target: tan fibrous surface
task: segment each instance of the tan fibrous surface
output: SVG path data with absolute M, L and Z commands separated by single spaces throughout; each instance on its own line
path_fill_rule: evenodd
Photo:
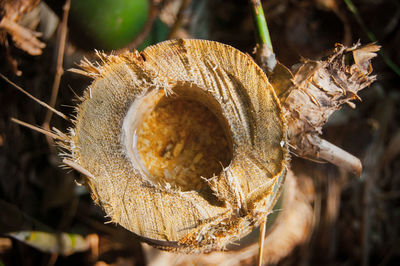
M 196 101 L 186 100 L 175 100 L 171 96 L 172 100 L 159 104 L 140 126 L 137 132 L 137 149 L 141 160 L 146 167 L 150 175 L 164 183 L 168 183 L 174 186 L 180 187 L 183 191 L 196 190 L 200 190 L 204 187 L 208 187 L 206 180 L 220 173 L 223 168 L 229 165 L 232 157 L 227 137 L 214 114 L 206 107 Z
M 296 176 L 289 169 L 284 186 L 284 192 L 281 196 L 282 205 L 274 211 L 278 211 L 277 217 L 272 226 L 268 228 L 263 250 L 263 263 L 266 265 L 274 265 L 293 251 L 295 247 L 305 243 L 310 239 L 311 234 L 314 224 L 314 217 L 312 204 L 315 194 L 312 178 L 306 175 Z M 254 235 L 253 244 L 243 247 L 240 245 L 238 250 L 232 250 L 224 252 L 214 252 L 210 254 L 203 254 L 199 255 L 189 254 L 185 255 L 179 254 L 173 254 L 156 250 L 145 245 L 146 255 L 149 266 L 176 265 L 217 265 L 221 266 L 242 265 L 255 265 L 258 254 L 258 243 L 257 239 L 258 235 Z
M 97 65 L 85 60 L 81 63 L 82 70 L 74 70 L 95 79 L 82 98 L 76 110 L 75 126 L 69 130 L 67 145 L 61 145 L 69 149 L 66 156 L 76 168 L 87 176 L 86 184 L 96 202 L 102 206 L 112 221 L 139 235 L 150 244 L 164 249 L 185 252 L 204 252 L 224 249 L 226 245 L 249 233 L 260 222 L 260 218 L 270 213 L 280 193 L 288 161 L 286 146 L 286 126 L 279 102 L 265 75 L 250 57 L 229 46 L 214 42 L 197 40 L 174 40 L 149 47 L 141 53 L 129 52 L 116 56 L 99 54 L 102 63 Z M 144 158 L 161 150 L 145 152 L 145 138 L 153 139 L 151 145 L 168 144 L 168 139 L 165 134 L 170 135 L 173 145 L 166 150 L 173 162 L 159 156 L 153 163 Z M 166 162 L 165 170 L 171 169 L 174 162 L 181 167 L 193 162 L 195 171 L 188 174 L 176 172 L 171 184 L 164 175 L 157 176 Z M 189 136 L 190 128 L 198 132 L 194 135 L 212 138 L 199 141 L 186 141 L 181 135 Z M 183 117 L 179 123 L 155 122 L 158 118 L 178 120 L 178 115 Z M 200 171 L 196 170 L 196 163 L 208 167 Z M 190 110 L 192 118 L 185 120 L 183 115 Z M 157 129 L 147 131 L 146 124 Z M 167 106 L 177 100 L 178 106 Z M 221 162 L 218 168 L 216 161 Z
M 20 19 L 22 15 L 31 10 L 39 4 L 40 0 L 1 0 L 0 3 L 0 15 L 3 17 L 7 17 L 11 20 L 15 22 L 19 20 Z

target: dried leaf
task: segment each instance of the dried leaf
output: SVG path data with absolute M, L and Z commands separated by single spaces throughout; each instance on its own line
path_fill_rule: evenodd
M 371 59 L 377 56 L 376 52 L 378 52 L 380 48 L 380 46 L 373 43 L 366 45 L 352 51 L 355 64 L 357 65 L 358 69 L 362 71 L 366 75 L 371 73 L 372 72 L 372 68 L 370 62 Z
M 273 83 L 278 86 L 279 96 L 282 104 L 286 112 L 286 116 L 288 123 L 288 135 L 291 145 L 294 147 L 293 152 L 303 157 L 312 156 L 319 158 L 321 154 L 321 143 L 328 144 L 330 150 L 324 150 L 323 154 L 330 158 L 321 158 L 327 160 L 340 166 L 344 159 L 335 160 L 335 155 L 332 155 L 332 146 L 325 141 L 321 141 L 318 136 L 322 133 L 322 128 L 332 113 L 341 108 L 342 104 L 346 103 L 353 107 L 352 100 L 360 100 L 357 93 L 364 88 L 370 85 L 377 77 L 368 75 L 372 72 L 370 61 L 375 56 L 380 47 L 375 44 L 371 44 L 360 47 L 359 43 L 350 48 L 347 48 L 341 45 L 337 45 L 334 54 L 324 61 L 306 61 L 299 67 L 292 80 L 292 85 L 278 80 Z M 355 157 L 353 158 L 351 164 L 348 168 L 357 173 L 360 173 L 361 167 Z M 341 156 L 351 159 L 351 155 L 343 151 Z M 285 74 L 278 77 L 284 78 Z
M 40 33 L 33 31 L 18 24 L 18 22 L 24 14 L 28 12 L 38 5 L 41 0 L 37 0 L 21 1 L 19 0 L 15 1 L 4 0 L 0 2 L 0 11 L 3 16 L 0 22 L 0 33 L 5 33 L 10 34 L 12 38 L 15 45 L 19 48 L 23 50 L 32 55 L 40 55 L 45 44 L 38 40 L 41 35 Z
M 40 55 L 42 52 L 42 50 L 46 45 L 36 38 L 41 36 L 41 33 L 36 32 L 21 26 L 18 24 L 10 20 L 5 16 L 0 22 L 0 29 L 7 31 L 11 35 L 15 45 L 19 48 L 27 52 L 32 55 Z

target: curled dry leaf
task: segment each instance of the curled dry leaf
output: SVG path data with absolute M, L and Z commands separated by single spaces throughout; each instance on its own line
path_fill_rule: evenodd
M 276 72 L 272 76 L 271 81 L 278 94 L 283 107 L 288 124 L 288 137 L 294 153 L 304 157 L 311 157 L 324 159 L 359 175 L 361 174 L 361 164 L 358 159 L 326 141 L 319 138 L 322 133 L 322 128 L 332 113 L 341 108 L 341 105 L 345 103 L 354 108 L 355 106 L 352 100 L 359 100 L 358 92 L 372 83 L 377 78 L 370 75 L 372 71 L 370 60 L 375 56 L 380 46 L 373 44 L 362 46 L 357 44 L 350 48 L 337 44 L 334 54 L 324 61 L 306 61 L 300 65 L 294 75 L 282 65 L 278 65 Z
M 102 206 L 113 222 L 118 223 L 140 236 L 150 244 L 163 249 L 185 252 L 203 252 L 223 249 L 228 244 L 247 234 L 260 223 L 260 219 L 271 211 L 279 195 L 285 177 L 288 160 L 286 148 L 286 128 L 278 99 L 263 72 L 250 57 L 229 46 L 214 42 L 198 40 L 177 40 L 164 42 L 147 48 L 142 53 L 128 52 L 116 56 L 100 54 L 102 65 L 93 65 L 85 59 L 81 65 L 84 74 L 94 78 L 77 109 L 75 125 L 70 131 L 67 141 L 60 144 L 69 151 L 66 163 L 87 175 L 87 184 L 96 202 Z
M 5 16 L 0 22 L 0 28 L 4 30 L 11 35 L 15 45 L 19 48 L 32 55 L 40 55 L 42 52 L 42 50 L 46 45 L 36 38 L 41 36 L 41 33 L 33 31 L 22 26 L 10 20 Z
M 17 47 L 32 55 L 40 55 L 45 45 L 44 43 L 37 39 L 41 34 L 30 29 L 24 27 L 18 24 L 18 22 L 24 14 L 28 12 L 34 8 L 39 4 L 40 0 L 32 0 L 26 1 L 16 0 L 2 0 L 0 3 L 0 10 L 1 14 L 0 25 L 0 35 L 3 35 L 3 39 L 6 34 L 11 35 L 14 43 Z

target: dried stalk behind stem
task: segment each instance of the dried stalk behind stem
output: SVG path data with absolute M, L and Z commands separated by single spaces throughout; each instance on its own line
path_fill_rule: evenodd
M 392 98 L 388 98 L 377 105 L 374 113 L 375 118 L 379 124 L 377 129 L 373 136 L 372 142 L 367 149 L 364 161 L 366 166 L 361 179 L 364 182 L 362 200 L 362 209 L 361 244 L 361 264 L 364 266 L 370 265 L 369 260 L 371 237 L 370 233 L 372 224 L 373 217 L 375 217 L 374 208 L 377 205 L 374 205 L 375 200 L 374 191 L 377 187 L 376 183 L 379 177 L 379 173 L 381 169 L 382 159 L 384 152 L 384 143 L 388 134 L 388 130 L 395 114 L 395 103 Z
M 171 39 L 176 38 L 176 34 L 179 29 L 182 25 L 184 16 L 184 12 L 188 7 L 191 2 L 191 0 L 183 0 L 176 16 L 175 22 L 174 22 L 168 35 L 167 39 Z
M 156 19 L 160 12 L 160 5 L 159 1 L 154 0 L 150 0 L 149 3 L 150 3 L 150 7 L 147 20 L 140 33 L 125 47 L 116 51 L 116 54 L 120 54 L 125 52 L 126 51 L 131 50 L 136 48 L 142 43 L 143 43 L 150 33 L 154 23 Z
M 64 71 L 63 68 L 63 63 L 64 53 L 67 35 L 68 27 L 67 29 L 68 22 L 68 18 L 70 7 L 70 0 L 66 0 L 66 1 L 63 7 L 63 16 L 62 21 L 60 25 L 58 37 L 58 43 L 57 60 L 56 71 L 52 87 L 52 91 L 50 100 L 49 104 L 51 107 L 55 107 L 56 102 L 58 94 L 60 82 Z M 50 127 L 49 125 L 53 114 L 49 109 L 46 113 L 45 119 L 43 123 L 43 127 L 48 130 Z M 48 143 L 52 143 L 51 139 L 48 137 Z
M 288 123 L 288 137 L 294 153 L 300 156 L 321 158 L 358 175 L 361 175 L 361 164 L 359 159 L 324 140 L 321 140 L 319 136 L 322 132 L 322 126 L 327 122 L 330 115 L 345 103 L 352 107 L 356 106 L 351 101 L 359 98 L 357 92 L 368 86 L 375 80 L 376 76 L 370 76 L 372 69 L 370 61 L 379 49 L 379 45 L 371 44 L 361 47 L 357 44 L 349 49 L 341 45 L 337 46 L 334 54 L 324 61 L 306 61 L 301 65 L 293 76 L 285 67 L 279 64 L 271 77 L 272 83 L 277 91 L 282 104 L 285 110 Z
M 45 44 L 38 40 L 37 38 L 41 36 L 41 33 L 36 32 L 22 26 L 18 24 L 18 22 L 24 14 L 28 12 L 34 8 L 39 4 L 40 0 L 2 0 L 0 3 L 0 44 L 2 41 L 6 42 L 5 33 L 10 34 L 16 47 L 17 47 L 32 55 L 40 55 Z

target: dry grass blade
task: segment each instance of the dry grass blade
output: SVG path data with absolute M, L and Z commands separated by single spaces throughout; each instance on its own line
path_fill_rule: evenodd
M 60 141 L 65 141 L 66 139 L 54 133 L 44 129 L 38 127 L 25 122 L 19 120 L 15 118 L 11 118 L 11 121 L 20 125 L 26 127 L 43 134 L 53 139 L 62 140 Z
M 2 74 L 0 72 L 0 77 L 1 77 L 7 82 L 15 88 L 26 95 L 30 98 L 37 102 L 39 104 L 43 106 L 56 114 L 62 118 L 66 120 L 69 120 L 69 118 L 61 112 L 55 109 L 49 105 L 42 101 L 41 101 L 23 89 L 22 88 L 11 81 L 6 77 Z
M 63 159 L 63 163 L 68 166 L 80 173 L 86 176 L 87 177 L 91 178 L 92 180 L 96 180 L 96 179 L 93 174 L 92 174 L 87 170 L 75 162 L 72 161 L 67 159 Z

